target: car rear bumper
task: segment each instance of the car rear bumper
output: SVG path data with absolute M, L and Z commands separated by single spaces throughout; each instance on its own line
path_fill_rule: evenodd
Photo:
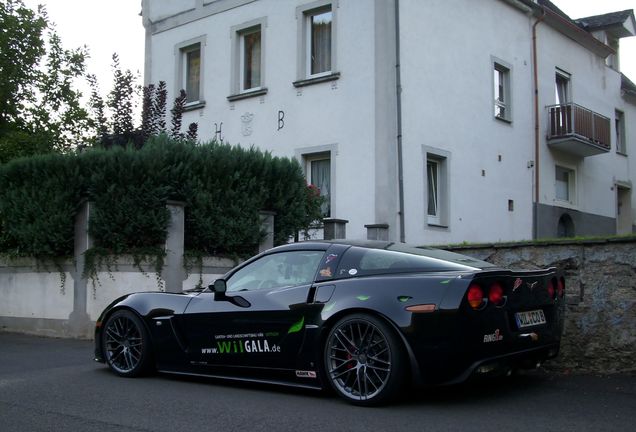
M 487 358 L 474 362 L 462 373 L 456 377 L 441 384 L 449 385 L 463 382 L 473 377 L 493 375 L 500 375 L 516 369 L 529 369 L 534 368 L 545 361 L 555 358 L 559 354 L 560 343 L 552 343 L 541 346 Z

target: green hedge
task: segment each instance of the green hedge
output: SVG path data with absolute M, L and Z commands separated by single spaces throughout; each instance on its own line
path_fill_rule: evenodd
M 115 148 L 110 150 L 93 149 L 78 155 L 49 155 L 16 160 L 0 167 L 0 252 L 19 256 L 63 256 L 72 254 L 74 217 L 78 205 L 84 198 L 94 203 L 89 229 L 96 247 L 117 254 L 156 248 L 165 242 L 169 216 L 165 206 L 168 199 L 185 202 L 185 238 L 186 252 L 202 254 L 250 255 L 255 251 L 261 238 L 259 210 L 276 211 L 275 244 L 281 244 L 299 230 L 305 229 L 320 216 L 320 200 L 306 184 L 299 164 L 293 159 L 273 157 L 270 153 L 213 142 L 196 146 L 172 141 L 165 137 L 157 137 L 148 142 L 141 150 Z
M 77 205 L 82 197 L 79 166 L 74 158 L 58 154 L 50 154 L 22 159 L 17 159 L 5 165 L 0 166 L 0 252 L 18 256 L 67 256 L 72 255 L 74 239 L 74 219 Z

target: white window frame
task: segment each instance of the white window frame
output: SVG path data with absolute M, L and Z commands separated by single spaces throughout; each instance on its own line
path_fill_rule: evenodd
M 204 91 L 204 72 L 205 56 L 206 36 L 204 35 L 183 42 L 176 45 L 174 50 L 176 59 L 175 63 L 176 67 L 175 75 L 177 79 L 175 81 L 175 95 L 179 95 L 180 91 L 187 89 L 188 66 L 187 57 L 188 53 L 199 50 L 199 94 L 196 100 L 187 101 L 186 108 L 193 108 L 205 104 Z
M 307 183 L 311 184 L 311 161 L 330 159 L 330 178 L 329 205 L 330 210 L 329 217 L 336 217 L 336 202 L 337 190 L 336 165 L 338 149 L 338 144 L 322 145 L 295 149 L 295 157 L 300 163 L 304 173 Z
M 298 81 L 326 77 L 336 74 L 337 69 L 336 62 L 337 30 L 339 0 L 319 0 L 296 7 L 296 14 L 298 29 L 297 58 L 297 77 Z M 330 70 L 314 74 L 311 74 L 311 17 L 325 12 L 330 10 L 332 14 L 331 27 L 331 48 L 330 59 L 331 65 Z
M 571 74 L 561 69 L 556 68 L 555 75 L 555 104 L 561 105 L 571 103 L 572 99 L 571 88 L 571 84 L 572 78 Z M 563 80 L 567 83 L 564 88 L 565 92 L 565 101 L 559 101 L 557 79 L 559 78 Z
M 577 175 L 576 168 L 563 164 L 559 163 L 555 165 L 555 172 L 554 176 L 555 180 L 554 186 L 555 196 L 555 202 L 571 206 L 575 206 L 577 202 L 576 195 L 577 197 Z M 556 175 L 559 168 L 568 174 L 568 185 L 567 187 L 568 199 L 563 199 L 558 196 L 557 187 L 557 180 Z
M 424 206 L 425 224 L 430 227 L 437 227 L 448 228 L 450 219 L 449 209 L 450 207 L 450 178 L 449 174 L 450 154 L 448 151 L 423 146 L 424 166 L 424 174 L 423 178 L 424 189 L 423 193 L 424 197 Z M 437 183 L 435 193 L 437 200 L 437 214 L 433 215 L 428 213 L 429 205 L 429 163 L 435 164 L 437 171 Z
M 511 65 L 499 59 L 493 57 L 491 63 L 491 71 L 492 81 L 494 118 L 510 123 L 512 122 L 512 87 L 511 83 L 512 69 Z M 495 77 L 495 73 L 499 73 L 503 82 L 502 88 L 503 96 L 503 101 L 500 101 L 497 97 L 496 79 Z M 505 115 L 498 115 L 498 108 L 502 108 Z
M 312 60 L 313 48 L 312 40 L 313 18 L 326 13 L 330 13 L 332 17 L 331 25 L 333 28 L 333 13 L 330 7 L 328 8 L 315 10 L 305 14 L 306 38 L 306 45 L 305 49 L 306 55 L 306 72 L 308 78 L 315 78 L 329 75 L 332 73 L 331 60 L 327 70 L 312 73 Z M 331 57 L 332 44 L 329 45 L 329 56 Z M 330 30 L 332 32 L 331 27 Z
M 199 44 L 195 44 L 182 50 L 182 66 L 183 64 L 182 74 L 183 78 L 182 83 L 182 89 L 186 90 L 186 104 L 198 103 L 200 99 L 201 67 L 200 63 L 201 61 L 201 48 Z M 188 81 L 190 74 L 190 66 L 189 57 L 191 53 L 195 53 L 198 52 L 199 56 L 199 64 L 197 92 L 197 98 L 191 98 L 191 94 L 188 91 Z
M 240 51 L 239 55 L 240 63 L 239 67 L 240 71 L 239 77 L 240 83 L 240 93 L 251 91 L 260 90 L 262 86 L 261 79 L 262 62 L 260 57 L 262 57 L 259 47 L 258 72 L 258 84 L 250 87 L 246 87 L 246 79 L 245 75 L 246 69 L 246 59 L 245 40 L 246 36 L 252 35 L 258 33 L 260 38 L 262 34 L 260 27 L 257 27 L 245 32 L 241 33 L 239 38 L 240 42 Z
M 441 204 L 440 200 L 443 200 L 441 193 L 440 181 L 442 177 L 441 161 L 437 160 L 438 159 L 427 158 L 426 164 L 427 180 L 427 223 L 435 225 L 441 225 Z M 434 214 L 430 213 L 431 205 L 431 195 L 434 195 Z M 431 178 L 434 177 L 435 183 L 432 187 L 431 185 Z M 430 193 L 433 188 L 433 194 Z M 435 174 L 431 176 L 431 172 Z
M 265 82 L 265 62 L 267 17 L 262 17 L 257 19 L 253 20 L 231 27 L 230 31 L 231 43 L 232 47 L 231 54 L 231 73 L 230 92 L 231 96 L 227 99 L 239 98 L 242 94 L 248 98 L 251 94 L 258 95 L 265 94 L 267 90 Z M 244 81 L 244 63 L 245 59 L 244 40 L 244 36 L 260 31 L 260 85 L 252 88 L 245 88 Z
M 314 180 L 312 177 L 312 164 L 316 162 L 323 161 L 329 161 L 329 188 L 328 197 L 329 201 L 327 204 L 328 211 L 322 216 L 327 217 L 332 217 L 331 204 L 331 194 L 333 189 L 332 178 L 331 155 L 328 151 L 327 153 L 322 153 L 307 155 L 304 158 L 306 166 L 305 167 L 306 179 L 308 184 L 312 184 L 318 187 L 320 185 L 315 185 Z
M 615 111 L 615 130 L 614 130 L 616 142 L 616 152 L 623 155 L 627 155 L 626 127 L 625 116 L 625 112 L 617 109 Z

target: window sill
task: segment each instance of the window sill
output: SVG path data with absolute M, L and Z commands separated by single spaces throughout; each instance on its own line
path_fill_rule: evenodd
M 617 151 L 616 154 L 621 156 L 628 157 L 628 154 L 624 152 L 620 151 Z
M 331 74 L 295 81 L 293 83 L 294 87 L 302 87 L 321 83 L 333 81 L 340 79 L 340 72 L 332 72 Z
M 184 112 L 196 110 L 205 107 L 206 102 L 204 101 L 195 101 L 197 102 L 193 102 L 186 104 L 184 107 Z
M 499 121 L 503 122 L 507 124 L 512 124 L 512 120 L 507 118 L 496 116 L 494 116 L 495 119 Z
M 244 99 L 260 96 L 267 94 L 268 90 L 266 87 L 264 88 L 259 88 L 258 90 L 248 91 L 241 93 L 235 94 L 228 96 L 227 95 L 227 100 L 231 102 L 232 102 Z
M 437 223 L 427 222 L 427 225 L 432 228 L 447 229 L 449 228 L 449 226 L 441 223 Z
M 576 210 L 578 207 L 576 203 L 574 202 L 562 200 L 555 198 L 553 201 L 555 206 L 563 208 Z

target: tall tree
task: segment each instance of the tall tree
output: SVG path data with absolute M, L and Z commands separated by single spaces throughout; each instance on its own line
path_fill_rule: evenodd
M 175 98 L 173 106 L 171 110 L 171 121 L 172 127 L 170 133 L 171 138 L 178 140 L 183 139 L 183 134 L 181 131 L 183 113 L 185 112 L 185 106 L 187 99 L 185 90 L 181 89 L 179 96 Z
M 85 140 L 85 131 L 89 128 L 90 120 L 87 112 L 79 103 L 81 94 L 75 87 L 74 80 L 85 75 L 85 60 L 87 52 L 85 47 L 72 50 L 64 49 L 61 42 L 49 20 L 45 9 L 40 5 L 36 11 L 27 8 L 21 0 L 1 0 L 0 5 L 0 163 L 16 157 L 55 151 L 66 151 Z
M 113 134 L 117 135 L 123 135 L 130 134 L 134 131 L 133 120 L 135 78 L 133 74 L 129 69 L 123 70 L 121 68 L 118 55 L 115 52 L 112 57 L 113 63 L 114 83 L 113 88 L 108 96 L 107 103 L 112 113 Z

